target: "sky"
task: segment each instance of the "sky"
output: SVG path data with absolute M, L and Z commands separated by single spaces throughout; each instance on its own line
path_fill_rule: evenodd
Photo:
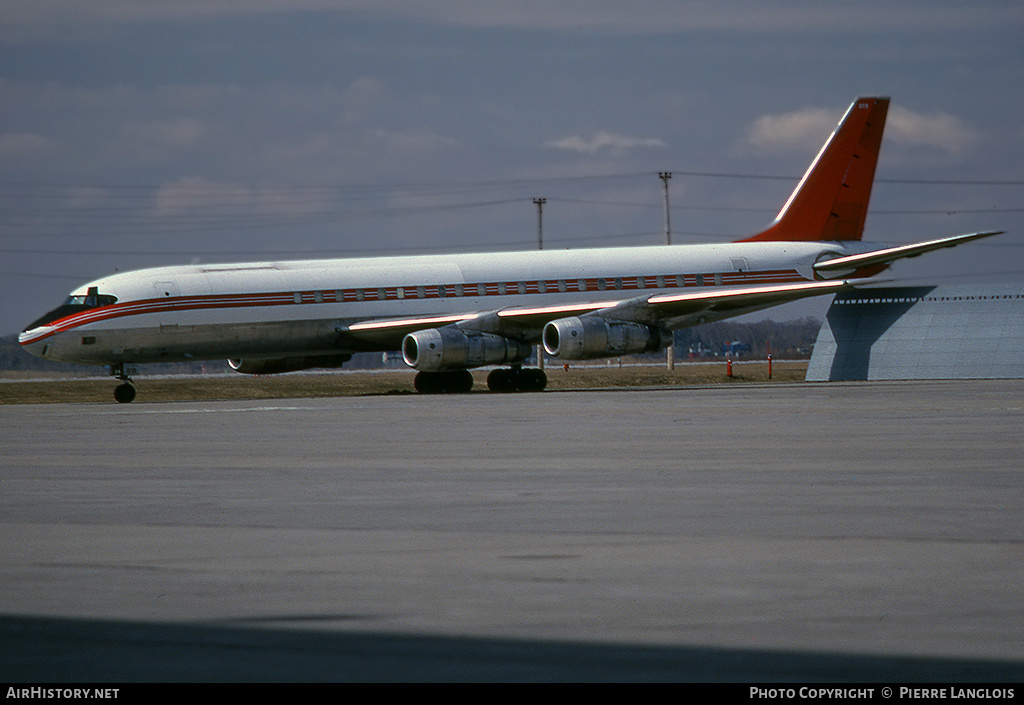
M 79 284 L 115 272 L 172 264 L 535 249 L 538 245 L 538 198 L 542 198 L 545 249 L 653 245 L 665 242 L 663 172 L 670 171 L 672 244 L 730 242 L 767 226 L 850 103 L 860 95 L 892 98 L 864 240 L 904 243 L 981 230 L 1007 230 L 1005 235 L 900 263 L 888 273 L 897 283 L 1024 282 L 1024 6 L 1016 0 L 945 1 L 577 0 L 2 0 L 0 18 L 0 335 L 10 335 L 58 304 Z M 825 313 L 820 302 L 775 309 L 775 320 Z

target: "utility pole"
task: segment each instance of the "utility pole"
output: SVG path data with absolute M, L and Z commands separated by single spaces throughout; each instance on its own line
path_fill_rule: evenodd
M 659 172 L 659 177 L 664 181 L 665 224 L 666 244 L 671 246 L 670 208 L 669 203 L 669 181 L 672 177 L 672 172 Z
M 672 177 L 672 173 L 665 171 L 658 174 L 664 184 L 665 224 L 666 244 L 671 246 L 670 204 L 669 203 L 669 181 Z M 674 335 L 673 340 L 666 348 L 666 363 L 668 371 L 674 370 Z
M 537 206 L 538 212 L 538 249 L 543 251 L 543 206 L 546 202 L 546 198 L 534 198 L 533 201 Z M 537 361 L 539 369 L 543 370 L 545 366 L 544 357 L 545 352 L 542 342 L 537 345 Z
M 546 198 L 534 198 L 533 201 L 538 207 L 538 249 L 543 251 L 543 206 L 546 202 Z

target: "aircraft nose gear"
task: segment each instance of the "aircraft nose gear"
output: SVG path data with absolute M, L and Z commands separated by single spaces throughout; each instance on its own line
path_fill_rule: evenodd
M 133 401 L 136 395 L 136 390 L 131 381 L 130 373 L 134 371 L 132 368 L 128 368 L 122 363 L 118 363 L 110 366 L 110 374 L 123 382 L 114 389 L 114 398 L 119 403 L 129 403 Z

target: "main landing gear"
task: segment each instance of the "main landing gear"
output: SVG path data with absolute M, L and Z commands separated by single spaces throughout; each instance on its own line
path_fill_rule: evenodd
M 536 368 L 524 368 L 516 366 L 510 369 L 495 369 L 487 377 L 488 388 L 493 392 L 509 393 L 514 392 L 540 392 L 546 387 L 547 377 L 544 371 Z M 468 393 L 472 388 L 474 380 L 469 370 L 452 370 L 439 372 L 418 372 L 414 379 L 414 386 L 417 392 L 426 394 L 459 393 Z
M 474 382 L 472 375 L 467 369 L 435 372 L 418 372 L 414 379 L 414 386 L 417 392 L 425 394 L 460 393 L 466 393 L 470 391 Z
M 114 398 L 119 403 L 130 403 L 136 398 L 136 390 L 131 381 L 131 377 L 123 362 L 110 366 L 110 374 L 123 382 L 114 389 Z
M 546 387 L 547 381 L 546 373 L 538 368 L 523 368 L 519 366 L 515 366 L 510 369 L 495 369 L 488 376 L 487 381 L 488 387 L 491 391 L 504 393 L 517 392 L 540 392 Z

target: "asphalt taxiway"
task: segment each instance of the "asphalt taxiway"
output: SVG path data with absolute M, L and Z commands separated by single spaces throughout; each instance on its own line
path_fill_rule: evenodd
M 0 536 L 4 549 L 0 587 L 0 677 L 10 681 L 416 680 L 1011 681 L 1024 678 L 1022 479 L 1024 380 L 720 386 L 503 395 L 350 397 L 237 402 L 0 406 Z

